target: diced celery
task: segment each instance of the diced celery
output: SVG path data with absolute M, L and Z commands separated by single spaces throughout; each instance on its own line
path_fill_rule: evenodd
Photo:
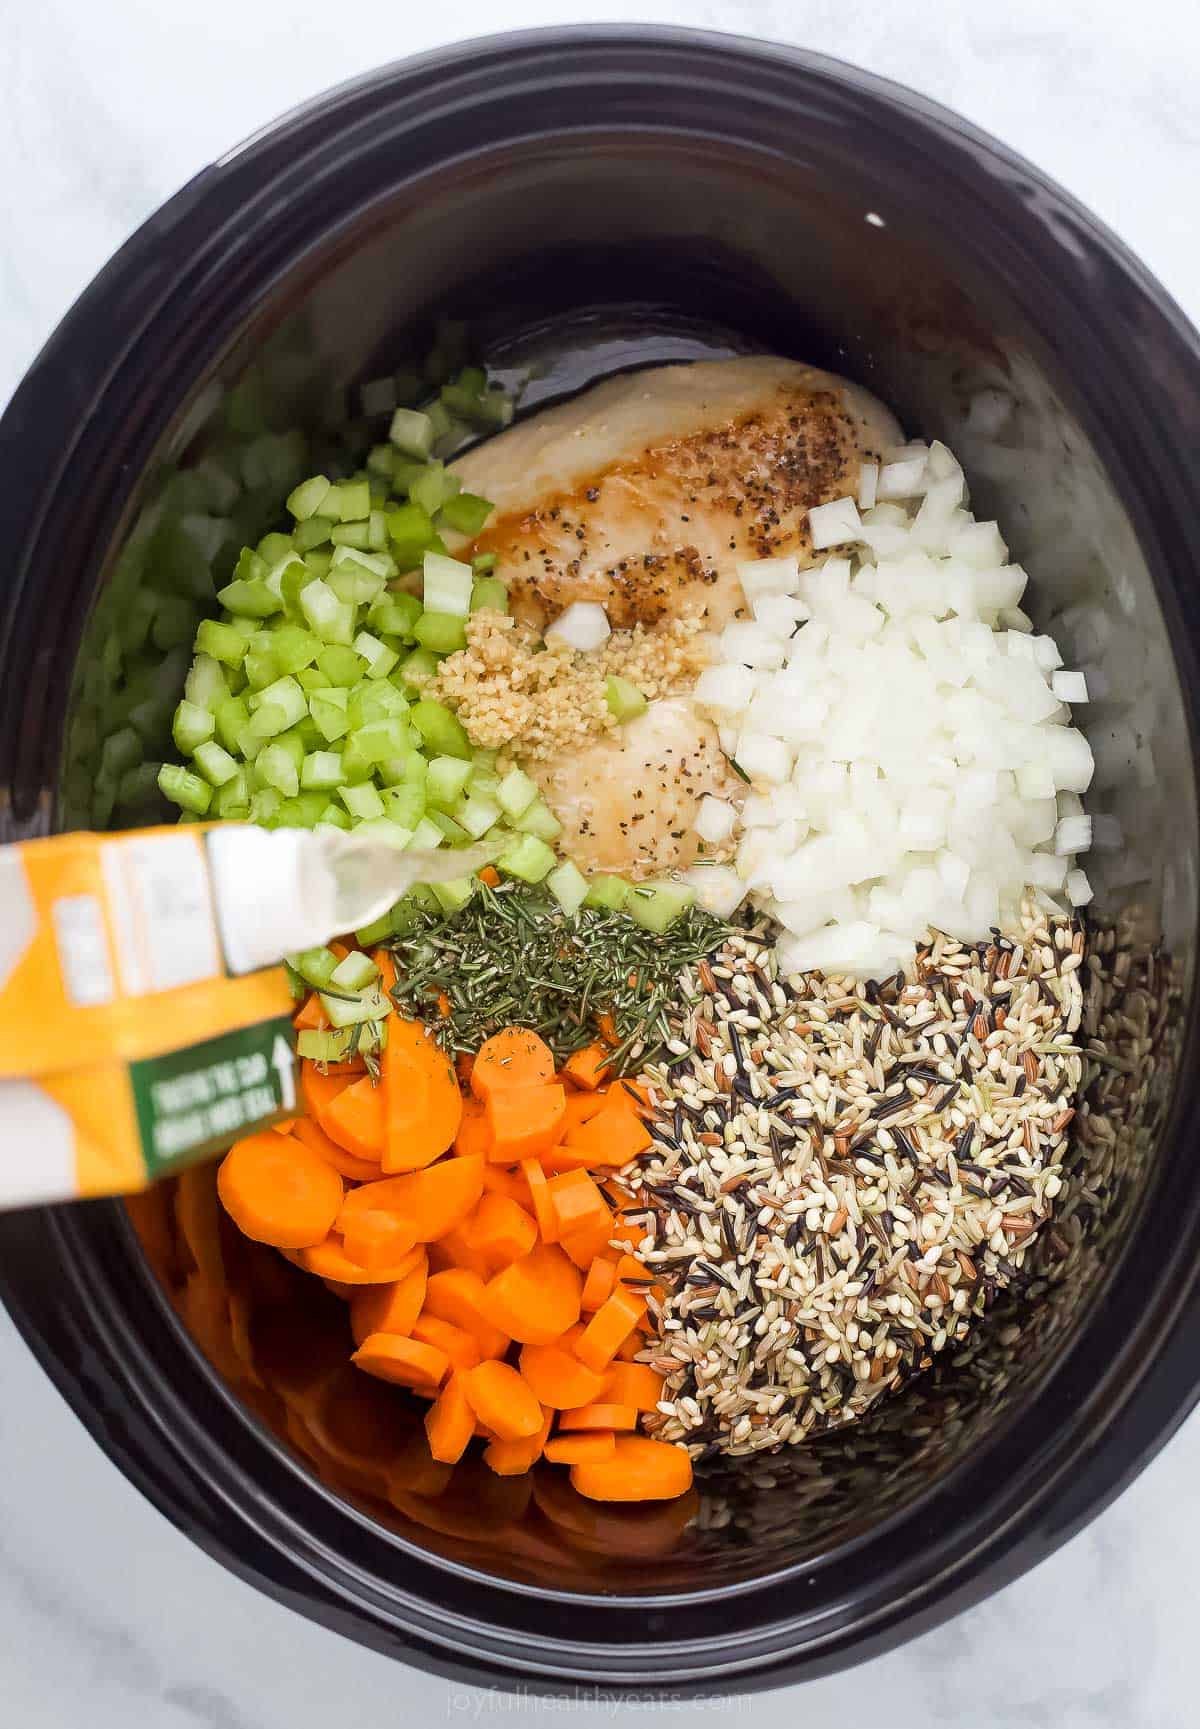
M 512 825 L 519 833 L 532 836 L 547 842 L 556 839 L 561 833 L 562 825 L 541 799 L 537 797 Z
M 394 477 L 395 449 L 389 444 L 376 444 L 368 453 L 365 466 L 370 474 L 378 476 L 385 481 L 390 483 Z
M 324 475 L 318 474 L 301 483 L 287 498 L 287 508 L 297 522 L 307 521 L 318 514 L 331 489 L 329 480 Z
M 301 766 L 300 784 L 305 791 L 334 790 L 341 784 L 343 778 L 341 752 L 320 750 L 306 755 Z
M 216 787 L 221 787 L 238 773 L 238 764 L 233 756 L 212 739 L 197 746 L 194 752 L 194 761 L 206 780 Z
M 289 956 L 289 964 L 309 986 L 318 989 L 329 985 L 338 964 L 338 957 L 325 947 L 318 947 Z
M 632 891 L 632 885 L 619 875 L 607 874 L 593 877 L 589 883 L 584 905 L 601 910 L 620 911 L 624 909 Z
M 548 873 L 545 880 L 547 887 L 566 914 L 573 915 L 583 904 L 588 891 L 588 881 L 571 861 L 567 860 Z
M 219 703 L 215 711 L 216 736 L 223 747 L 231 753 L 237 753 L 239 748 L 238 740 L 249 721 L 248 705 L 242 697 L 229 697 Z
M 283 675 L 294 674 L 312 665 L 322 648 L 321 640 L 313 633 L 293 624 L 282 624 L 272 632 L 272 653 Z
M 207 709 L 200 707 L 184 698 L 176 708 L 172 726 L 172 737 L 177 748 L 181 753 L 191 755 L 198 745 L 212 738 L 215 727 L 214 715 Z
M 610 711 L 619 722 L 627 722 L 646 711 L 648 704 L 646 696 L 631 682 L 617 675 L 608 675 L 606 682 L 606 702 Z
M 399 756 L 387 759 L 376 765 L 375 773 L 383 786 L 414 785 L 424 789 L 427 781 L 428 771 L 427 760 L 417 748 L 411 748 Z
M 248 617 L 265 618 L 282 609 L 282 600 L 269 589 L 265 581 L 246 581 L 234 580 L 218 592 L 217 598 L 228 610 Z
M 304 553 L 304 562 L 308 575 L 312 578 L 323 579 L 328 576 L 332 562 L 332 552 L 329 547 L 321 546 Z M 299 584 L 297 588 L 297 601 L 299 591 L 305 584 Z
M 443 845 L 447 838 L 431 813 L 420 820 L 414 828 L 411 843 L 413 850 L 434 850 Z
M 326 743 L 333 743 L 342 738 L 348 733 L 350 725 L 346 708 L 348 692 L 332 686 L 329 690 L 311 692 L 308 699 L 310 715 Z
M 402 660 L 398 672 L 401 679 L 412 688 L 419 689 L 429 679 L 436 675 L 439 664 L 432 651 L 418 646 Z
M 344 991 L 361 991 L 380 977 L 379 968 L 368 956 L 358 951 L 351 951 L 341 960 L 331 976 L 330 984 Z
M 364 819 L 356 824 L 354 833 L 376 841 L 399 851 L 404 850 L 411 843 L 413 831 L 407 827 L 397 823 L 386 817 Z
M 695 891 L 683 884 L 667 881 L 654 883 L 650 882 L 634 884 L 624 909 L 633 920 L 644 928 L 657 934 L 663 934 L 695 900 Z
M 158 773 L 157 780 L 158 787 L 165 797 L 185 811 L 201 817 L 207 813 L 212 799 L 212 788 L 199 776 L 180 766 L 171 764 L 163 764 Z
M 496 387 L 485 391 L 480 398 L 475 418 L 480 424 L 499 428 L 506 427 L 513 419 L 514 407 L 512 399 L 503 389 Z
M 309 792 L 285 799 L 278 810 L 276 821 L 278 825 L 311 829 L 315 827 L 323 812 L 327 796 L 324 792 L 314 793 Z
M 360 631 L 353 641 L 353 650 L 367 662 L 368 677 L 374 679 L 386 678 L 398 662 L 400 656 L 366 631 Z
M 465 618 L 469 612 L 474 576 L 470 565 L 434 552 L 426 552 L 423 562 L 423 603 L 426 611 Z
M 465 829 L 445 812 L 431 807 L 427 813 L 427 819 L 438 828 L 446 841 L 453 846 L 465 845 L 469 837 Z
M 414 502 L 390 508 L 385 514 L 385 523 L 389 541 L 395 558 L 401 569 L 412 569 L 421 562 L 424 553 L 436 536 L 431 514 Z
M 472 876 L 466 876 L 429 885 L 441 909 L 449 915 L 462 910 L 469 902 L 476 891 L 478 879 Z
M 318 1063 L 337 1063 L 345 1060 L 353 1052 L 362 1051 L 363 1039 L 353 1038 L 350 1029 L 341 1030 L 304 1028 L 297 1034 L 297 1052 L 301 1058 Z
M 294 727 L 279 735 L 272 742 L 286 752 L 298 774 L 307 753 L 307 747 L 300 727 Z
M 308 695 L 331 688 L 331 682 L 328 678 L 319 668 L 314 666 L 301 668 L 295 673 L 297 681 Z
M 387 544 L 387 532 L 382 502 L 387 496 L 386 487 L 380 487 L 378 495 L 379 503 L 374 503 L 368 519 L 368 546 L 374 552 L 383 552 Z M 372 497 L 374 501 L 377 496 L 373 488 Z
M 403 453 L 412 458 L 424 461 L 431 453 L 434 437 L 434 426 L 427 414 L 404 408 L 398 408 L 393 415 L 389 431 L 390 442 Z
M 256 549 L 258 555 L 269 569 L 295 553 L 291 535 L 279 532 L 268 532 L 259 542 Z
M 479 839 L 493 828 L 501 816 L 501 809 L 498 803 L 473 791 L 454 811 L 455 818 L 473 839 Z
M 499 751 L 495 749 L 481 748 L 475 748 L 472 754 L 472 761 L 474 768 L 477 773 L 485 772 L 490 773 L 494 772 L 499 758 Z
M 308 583 L 299 593 L 299 607 L 309 625 L 323 641 L 329 644 L 349 645 L 352 639 L 355 619 L 355 609 L 352 603 L 340 601 L 326 581 L 318 578 Z
M 243 667 L 248 685 L 253 693 L 259 693 L 278 678 L 281 670 L 270 647 L 259 644 L 253 644 L 248 648 Z
M 394 594 L 383 593 L 371 605 L 366 619 L 371 628 L 383 634 L 411 638 L 414 627 L 423 610 L 416 596 L 405 593 Z
M 289 739 L 295 739 L 302 749 L 304 755 L 323 749 L 327 742 L 309 714 L 305 714 L 284 736 Z
M 349 831 L 353 826 L 352 820 L 344 809 L 340 806 L 330 802 L 323 809 L 317 827 L 342 831 Z
M 419 645 L 437 654 L 450 654 L 465 648 L 467 639 L 464 622 L 460 616 L 426 610 L 417 621 L 413 632 Z
M 243 546 L 234 569 L 234 580 L 248 582 L 263 581 L 269 569 L 269 563 L 262 553 L 248 546 Z
M 468 736 L 460 721 L 446 706 L 432 699 L 423 698 L 414 704 L 410 712 L 411 721 L 431 751 L 438 754 L 448 755 L 470 760 L 471 748 Z
M 268 590 L 279 599 L 280 605 L 276 610 L 284 609 L 291 604 L 295 594 L 308 578 L 307 565 L 296 550 L 289 548 L 288 553 L 270 568 L 264 581 Z
M 264 827 L 273 827 L 278 825 L 278 815 L 284 803 L 283 796 L 271 788 L 263 788 L 251 794 L 249 816 L 251 822 Z
M 249 795 L 244 772 L 239 770 L 236 776 L 216 790 L 212 808 L 213 815 L 225 820 L 240 820 L 249 817 Z
M 260 752 L 255 763 L 256 771 L 266 786 L 272 787 L 286 798 L 294 797 L 298 793 L 299 785 L 297 770 L 289 752 L 278 743 L 270 743 Z
M 353 731 L 344 748 L 343 759 L 347 773 L 352 775 L 355 764 L 371 765 L 402 754 L 410 747 L 412 739 L 411 729 L 406 721 L 398 717 L 391 717 L 386 719 L 370 721 Z
M 294 678 L 287 676 L 276 679 L 272 684 L 248 697 L 248 706 L 252 715 L 264 706 L 277 707 L 286 715 L 286 726 L 293 725 L 308 712 L 304 691 Z
M 246 651 L 246 640 L 234 627 L 220 621 L 205 619 L 198 626 L 195 642 L 196 649 L 222 663 L 232 667 L 240 667 Z
M 335 548 L 357 549 L 364 552 L 368 551 L 369 531 L 369 521 L 365 519 L 360 521 L 336 524 L 331 531 L 330 539 Z
M 351 603 L 355 606 L 369 605 L 384 589 L 384 578 L 369 571 L 355 561 L 343 563 L 332 568 L 327 583 L 340 600 Z M 340 547 L 339 551 L 349 550 Z
M 321 650 L 317 658 L 317 665 L 335 687 L 350 687 L 358 683 L 363 676 L 364 668 L 361 660 L 355 653 L 352 647 L 348 645 L 332 645 Z
M 215 713 L 218 707 L 229 695 L 229 686 L 219 662 L 210 655 L 203 653 L 196 655 L 191 665 L 184 688 L 184 695 L 187 700 L 199 707 L 209 709 Z
M 357 994 L 350 1002 L 339 996 L 321 994 L 321 1005 L 327 1018 L 334 1028 L 345 1027 L 373 1020 L 385 1020 L 392 1008 L 392 1004 L 379 985 L 374 985 Z
M 284 567 L 279 578 L 279 592 L 284 603 L 286 615 L 293 620 L 300 620 L 303 616 L 299 603 L 299 595 L 309 582 L 325 575 L 328 569 L 328 557 L 314 552 L 308 552 L 302 560 L 293 560 Z
M 362 821 L 381 817 L 384 813 L 384 805 L 379 792 L 370 782 L 357 785 L 343 786 L 338 789 L 338 794 L 350 815 Z
M 300 522 L 293 534 L 293 543 L 297 552 L 307 554 L 329 542 L 334 523 L 328 517 L 317 515 Z
M 404 783 L 383 788 L 381 795 L 384 813 L 388 819 L 412 830 L 416 829 L 425 814 L 426 800 L 423 788 L 415 784 Z
M 322 502 L 322 512 L 344 523 L 366 520 L 370 510 L 369 484 L 365 479 L 360 481 L 344 481 L 337 485 L 332 486 Z
M 499 578 L 488 576 L 477 576 L 473 582 L 470 605 L 471 611 L 487 609 L 507 614 L 508 610 L 508 592 L 506 584 Z
M 500 870 L 513 877 L 531 884 L 541 882 L 555 865 L 556 861 L 554 852 L 543 840 L 531 834 L 514 837 L 512 842 L 496 861 Z
M 268 704 L 257 709 L 239 735 L 237 742 L 239 752 L 247 761 L 253 760 L 264 743 L 287 729 L 288 717 L 284 710 L 274 705 Z
M 500 807 L 507 817 L 515 821 L 527 810 L 538 796 L 537 784 L 519 768 L 513 768 L 502 778 L 497 796 Z
M 461 483 L 457 476 L 445 471 L 444 464 L 439 461 L 427 464 L 423 472 L 410 481 L 409 492 L 411 501 L 423 509 L 432 517 L 443 507 L 447 500 L 456 495 L 461 489 Z
M 352 728 L 377 720 L 407 716 L 409 706 L 407 698 L 391 682 L 362 679 L 349 691 L 348 708 Z
M 441 520 L 447 527 L 472 539 L 479 534 L 493 508 L 491 502 L 477 495 L 462 492 L 446 500 L 441 510 Z
M 426 788 L 427 797 L 430 802 L 446 809 L 452 808 L 463 794 L 472 771 L 471 764 L 458 757 L 439 755 L 430 760 Z
M 354 933 L 356 941 L 366 947 L 373 947 L 385 941 L 394 934 L 391 910 L 387 914 L 368 925 L 362 927 Z

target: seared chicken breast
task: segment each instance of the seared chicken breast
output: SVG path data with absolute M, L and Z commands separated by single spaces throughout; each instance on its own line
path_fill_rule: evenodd
M 725 361 L 672 365 L 615 377 L 514 426 L 453 464 L 464 488 L 491 499 L 497 508 L 474 550 L 497 552 L 516 616 L 541 628 L 574 600 L 599 601 L 615 629 L 657 621 L 702 603 L 712 628 L 721 628 L 744 603 L 734 566 L 740 560 L 794 552 L 806 561 L 811 553 L 806 514 L 809 507 L 858 490 L 859 465 L 902 438 L 893 417 L 868 393 L 831 375 L 778 357 L 756 356 Z

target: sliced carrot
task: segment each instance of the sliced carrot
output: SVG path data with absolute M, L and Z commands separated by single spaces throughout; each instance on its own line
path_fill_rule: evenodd
M 564 1066 L 564 1072 L 575 1085 L 590 1092 L 598 1088 L 607 1076 L 610 1066 L 608 1048 L 599 1040 L 571 1055 Z
M 293 1132 L 297 1122 L 305 1119 L 287 1118 L 275 1122 L 270 1125 L 274 1132 L 285 1135 Z
M 632 1362 L 636 1361 L 640 1353 L 644 1348 L 644 1341 L 639 1332 L 635 1329 L 627 1337 L 618 1348 L 614 1356 L 614 1361 Z
M 611 1215 L 602 1216 L 598 1214 L 585 1221 L 572 1232 L 562 1235 L 560 1239 L 562 1247 L 577 1267 L 584 1271 L 590 1270 L 593 1260 L 608 1249 L 613 1223 Z
M 666 1500 L 685 1494 L 692 1484 L 692 1467 L 690 1457 L 684 1448 L 642 1436 L 629 1435 L 616 1438 L 613 1454 L 608 1459 L 572 1466 L 571 1485 L 578 1493 L 592 1500 L 615 1501 Z
M 448 1372 L 450 1362 L 442 1351 L 430 1344 L 393 1334 L 375 1334 L 369 1336 L 352 1355 L 351 1360 L 358 1368 L 381 1379 L 416 1389 L 439 1387 Z
M 351 1330 L 356 1344 L 361 1344 L 373 1333 L 388 1333 L 408 1336 L 422 1309 L 427 1289 L 427 1261 L 423 1255 L 410 1272 L 397 1281 L 358 1290 L 351 1300 Z
M 566 1108 L 566 1126 L 567 1132 L 574 1128 L 583 1126 L 605 1108 L 605 1094 L 595 1092 L 572 1092 L 567 1095 Z
M 537 1241 L 538 1231 L 534 1217 L 524 1208 L 506 1196 L 485 1192 L 463 1229 L 472 1248 L 487 1262 L 489 1275 L 532 1251 Z
M 484 1319 L 480 1306 L 485 1286 L 479 1275 L 466 1268 L 456 1267 L 434 1273 L 428 1280 L 424 1301 L 425 1313 L 451 1323 L 476 1337 L 482 1357 L 502 1357 L 511 1343 L 510 1336 Z
M 470 1238 L 469 1229 L 473 1215 L 473 1211 L 442 1237 L 429 1245 L 430 1264 L 435 1272 L 454 1269 L 469 1270 L 483 1282 L 490 1278 L 494 1270 L 483 1255 L 477 1251 Z
M 539 1161 L 547 1176 L 578 1171 L 609 1170 L 613 1167 L 603 1165 L 590 1150 L 580 1150 L 565 1138 L 541 1156 Z M 575 1095 L 582 1098 L 594 1099 L 596 1095 Z
M 462 1097 L 449 1059 L 420 1023 L 394 1014 L 387 1019 L 387 1041 L 382 1056 L 385 1131 L 381 1163 L 387 1173 L 423 1169 L 453 1145 L 462 1118 Z
M 528 1184 L 520 1172 L 486 1162 L 484 1168 L 483 1182 L 484 1194 L 492 1193 L 505 1195 L 527 1211 L 532 1203 Z
M 425 1169 L 364 1185 L 347 1195 L 342 1214 L 342 1223 L 355 1213 L 379 1208 L 394 1211 L 413 1227 L 418 1241 L 429 1242 L 443 1236 L 466 1217 L 480 1200 L 483 1184 L 483 1160 L 479 1157 L 455 1157 L 437 1162 Z
M 543 1423 L 542 1408 L 532 1389 L 519 1372 L 510 1365 L 496 1360 L 488 1360 L 463 1373 L 463 1389 L 476 1417 L 501 1440 L 518 1440 L 530 1438 L 538 1433 Z
M 466 1397 L 459 1373 L 453 1373 L 426 1414 L 424 1424 L 431 1454 L 436 1461 L 453 1464 L 461 1458 L 474 1433 L 475 1425 L 474 1413 Z
M 583 1125 L 573 1127 L 566 1136 L 567 1144 L 578 1152 L 587 1154 L 592 1164 L 622 1167 L 645 1151 L 651 1144 L 652 1138 L 647 1127 L 633 1109 L 612 1100 L 610 1095 L 606 1099 L 604 1108 Z
M 494 888 L 498 886 L 501 880 L 499 873 L 494 866 L 489 864 L 484 866 L 478 873 L 479 880 L 488 886 Z
M 463 1155 L 480 1155 L 486 1159 L 492 1146 L 492 1136 L 484 1105 L 472 1097 L 462 1100 L 462 1115 L 454 1144 L 456 1153 Z
M 341 1176 L 324 1160 L 294 1137 L 281 1137 L 267 1131 L 238 1140 L 222 1160 L 216 1184 L 222 1205 L 243 1234 L 259 1242 L 286 1249 L 306 1249 L 324 1240 L 340 1209 L 344 1190 Z
M 295 1120 L 293 1132 L 297 1138 L 319 1155 L 345 1178 L 357 1182 L 370 1181 L 381 1176 L 381 1168 L 377 1161 L 370 1161 L 356 1156 L 337 1145 L 312 1118 L 304 1117 Z
M 481 1305 L 484 1317 L 522 1343 L 550 1343 L 579 1319 L 582 1281 L 577 1269 L 559 1247 L 542 1244 L 494 1276 L 486 1285 Z
M 645 1298 L 619 1285 L 586 1326 L 575 1347 L 579 1359 L 600 1374 L 607 1369 L 618 1348 L 636 1327 L 646 1309 Z
M 522 1347 L 519 1358 L 520 1371 L 544 1406 L 556 1410 L 565 1410 L 593 1404 L 603 1396 L 607 1384 L 605 1378 L 581 1363 L 564 1339 L 545 1344 L 527 1344 Z
M 612 1456 L 615 1451 L 615 1439 L 612 1431 L 597 1430 L 556 1437 L 548 1441 L 544 1449 L 544 1456 L 548 1462 L 572 1465 L 603 1460 Z
M 541 1456 L 550 1433 L 554 1413 L 547 1411 L 543 1412 L 541 1425 L 537 1433 L 530 1437 L 512 1441 L 494 1440 L 484 1449 L 483 1458 L 486 1465 L 495 1473 L 502 1476 L 522 1475 L 530 1471 Z
M 552 1244 L 558 1241 L 557 1216 L 554 1209 L 545 1172 L 537 1159 L 521 1161 L 521 1171 L 526 1181 L 530 1193 L 539 1230 L 543 1243 Z
M 487 1097 L 487 1114 L 493 1142 L 489 1157 L 499 1163 L 515 1163 L 527 1158 L 538 1157 L 556 1145 L 564 1132 L 566 1109 L 565 1089 L 560 1083 L 494 1086 Z
M 558 1221 L 560 1239 L 564 1241 L 572 1233 L 584 1226 L 600 1222 L 605 1226 L 605 1242 L 608 1236 L 607 1228 L 611 1218 L 611 1212 L 597 1185 L 587 1171 L 571 1171 L 549 1178 L 549 1190 Z
M 640 1411 L 653 1411 L 663 1396 L 664 1380 L 649 1364 L 614 1362 L 606 1373 L 602 1401 L 631 1406 Z
M 471 1078 L 471 1087 L 476 1096 L 485 1102 L 494 1090 L 551 1082 L 554 1074 L 553 1056 L 549 1048 L 537 1034 L 519 1027 L 511 1027 L 493 1035 L 484 1042 L 476 1056 Z
M 359 1080 L 353 1081 L 332 1098 L 319 1115 L 320 1125 L 333 1140 L 347 1151 L 364 1160 L 378 1160 L 383 1149 L 385 1128 L 385 1090 L 368 1075 Z
M 317 992 L 312 991 L 293 1017 L 293 1025 L 298 1030 L 326 1030 L 329 1024 Z
M 622 1220 L 614 1220 L 613 1227 L 611 1231 L 611 1240 L 624 1244 L 632 1251 L 636 1251 L 641 1245 L 647 1234 L 646 1227 L 642 1225 L 634 1225 Z
M 365 1269 L 373 1271 L 381 1267 L 393 1267 L 402 1262 L 417 1243 L 411 1227 L 395 1214 L 378 1210 L 357 1214 L 349 1220 L 343 1233 L 343 1246 L 348 1257 Z
M 421 1263 L 423 1250 L 418 1247 L 411 1250 L 399 1261 L 392 1265 L 369 1269 L 354 1261 L 347 1255 L 340 1239 L 335 1235 L 331 1235 L 319 1244 L 300 1251 L 300 1264 L 310 1273 L 348 1285 L 359 1285 L 393 1283 L 403 1278 Z
M 306 1060 L 300 1064 L 300 1090 L 301 1100 L 308 1115 L 320 1123 L 324 1112 L 332 1102 L 351 1082 L 344 1076 L 326 1073 L 314 1062 Z
M 627 1077 L 623 1077 L 610 1085 L 606 1090 L 605 1097 L 607 1102 L 614 1106 L 618 1105 L 640 1117 L 651 1116 L 655 1114 L 648 1092 L 641 1083 Z
M 631 1405 L 598 1402 L 589 1405 L 561 1412 L 559 1416 L 559 1428 L 564 1431 L 602 1429 L 613 1431 L 631 1431 L 637 1428 L 637 1409 Z
M 479 1344 L 475 1336 L 451 1322 L 423 1313 L 413 1325 L 410 1336 L 424 1343 L 432 1345 L 442 1350 L 455 1370 L 473 1369 L 481 1360 Z
M 581 1310 L 591 1313 L 600 1308 L 611 1294 L 616 1280 L 616 1268 L 611 1258 L 602 1253 L 594 1257 L 585 1278 L 581 1299 Z
M 601 1040 L 609 1047 L 616 1047 L 621 1041 L 613 1016 L 610 1012 L 605 1011 L 596 1016 L 596 1026 Z

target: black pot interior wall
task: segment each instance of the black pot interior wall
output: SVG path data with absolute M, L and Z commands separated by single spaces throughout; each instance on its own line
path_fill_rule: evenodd
M 763 348 L 846 372 L 880 394 L 914 436 L 943 437 L 965 462 L 976 508 L 993 514 L 1031 575 L 1035 622 L 1054 631 L 1098 698 L 1083 714 L 1099 765 L 1092 807 L 1101 818 L 1088 1033 L 1102 1041 L 1089 1065 L 1089 1107 L 1077 1117 L 1071 1181 L 1056 1225 L 968 1347 L 914 1375 L 903 1395 L 860 1426 L 788 1453 L 702 1473 L 696 1497 L 675 1509 L 590 1511 L 551 1480 L 495 1480 L 482 1466 L 432 1467 L 420 1448 L 419 1412 L 348 1367 L 345 1307 L 266 1252 L 257 1253 L 218 1219 L 210 1171 L 131 1208 L 145 1253 L 176 1312 L 252 1417 L 268 1425 L 338 1492 L 425 1549 L 506 1577 L 580 1590 L 712 1588 L 827 1553 L 912 1503 L 999 1429 L 1042 1378 L 1111 1270 L 1145 1191 L 1158 1125 L 1172 1089 L 1173 1007 L 1190 965 L 1197 828 L 1187 733 L 1168 631 L 1127 507 L 1135 491 L 1081 382 L 1009 287 L 1039 267 L 996 230 L 944 234 L 925 189 L 886 188 L 846 163 L 835 183 L 819 161 L 782 171 L 768 155 L 627 135 L 521 147 L 382 197 L 265 292 L 237 338 L 191 391 L 130 509 L 92 610 L 78 664 L 62 777 L 61 821 L 110 827 L 155 816 L 149 764 L 169 752 L 168 716 L 181 688 L 192 631 L 240 544 L 272 526 L 293 473 L 333 446 L 383 436 L 361 413 L 357 387 L 420 352 L 436 313 L 468 318 L 477 356 L 524 387 L 525 409 L 622 367 Z

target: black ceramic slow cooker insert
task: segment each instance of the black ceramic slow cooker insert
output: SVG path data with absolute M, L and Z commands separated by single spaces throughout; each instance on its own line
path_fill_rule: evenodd
M 1052 1251 L 997 1306 L 973 1342 L 863 1424 L 811 1446 L 702 1475 L 687 1524 L 658 1512 L 610 1510 L 582 1529 L 481 1472 L 448 1489 L 426 1523 L 405 1513 L 403 1424 L 372 1407 L 330 1445 L 349 1461 L 338 1483 L 297 1448 L 272 1393 L 219 1338 L 161 1199 L 12 1214 L 0 1221 L 0 1290 L 22 1331 L 66 1398 L 121 1469 L 210 1553 L 284 1602 L 368 1644 L 451 1674 L 544 1688 L 744 1689 L 829 1671 L 930 1625 L 1033 1565 L 1106 1503 L 1160 1446 L 1196 1399 L 1200 1188 L 1195 1173 L 1196 784 L 1200 365 L 1196 336 L 1160 288 L 1110 234 L 1027 163 L 911 93 L 829 60 L 729 38 L 625 27 L 538 32 L 457 47 L 369 75 L 286 118 L 199 176 L 141 229 L 87 290 L 37 360 L 0 422 L 0 838 L 127 820 L 101 770 L 107 704 L 136 708 L 149 736 L 178 694 L 187 650 L 165 624 L 148 644 L 127 627 L 147 583 L 203 604 L 194 519 L 216 509 L 196 474 L 211 436 L 259 443 L 236 509 L 269 525 L 290 428 L 319 443 L 358 414 L 356 388 L 425 343 L 438 313 L 464 318 L 490 366 L 538 372 L 533 404 L 622 366 L 769 349 L 850 375 L 880 395 L 914 436 L 944 438 L 965 462 L 977 513 L 995 516 L 1031 578 L 1032 609 L 1087 674 L 1096 700 L 1081 712 L 1099 764 L 1090 806 L 1106 817 L 1094 912 L 1128 987 L 1092 1134 Z M 320 1362 L 338 1322 L 320 1307 L 308 1319 L 307 1362 Z M 390 1501 L 360 1458 L 384 1459 L 400 1491 Z M 247 1323 L 268 1355 L 272 1291 Z M 306 1355 L 275 1367 L 304 1398 Z

